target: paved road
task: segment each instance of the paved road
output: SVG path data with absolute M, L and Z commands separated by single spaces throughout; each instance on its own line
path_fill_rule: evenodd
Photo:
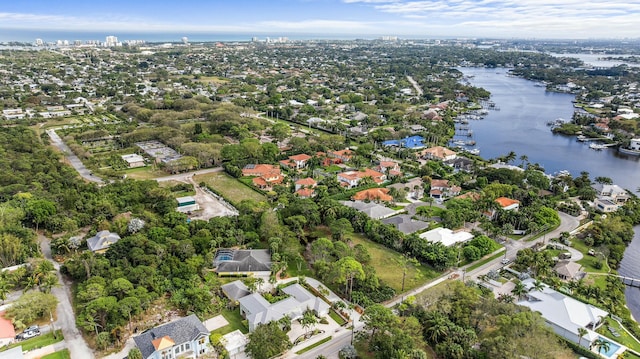
M 56 309 L 57 319 L 54 323 L 55 329 L 61 329 L 65 338 L 66 345 L 70 352 L 71 358 L 75 358 L 90 359 L 95 358 L 93 352 L 87 344 L 76 326 L 76 320 L 71 303 L 71 297 L 70 284 L 65 282 L 59 270 L 60 266 L 58 262 L 54 261 L 51 254 L 50 239 L 40 234 L 38 236 L 42 252 L 46 259 L 54 264 L 60 285 L 52 288 L 51 293 L 56 296 L 59 302 Z
M 69 162 L 76 170 L 82 177 L 89 181 L 101 184 L 104 183 L 102 179 L 92 174 L 92 172 L 86 168 L 82 162 L 70 149 L 57 134 L 54 129 L 47 129 L 46 132 L 50 138 L 53 145 L 57 147 L 64 155 Z

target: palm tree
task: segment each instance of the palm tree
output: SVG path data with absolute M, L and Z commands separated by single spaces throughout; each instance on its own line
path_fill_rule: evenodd
M 511 293 L 515 295 L 518 299 L 520 299 L 527 293 L 527 289 L 526 288 L 522 282 L 517 282 L 514 287 L 511 291 Z
M 444 315 L 439 312 L 433 312 L 427 320 L 427 325 L 424 332 L 426 336 L 431 343 L 438 343 L 449 334 L 449 326 L 450 322 Z
M 303 328 L 307 329 L 315 326 L 318 322 L 318 321 L 314 313 L 310 310 L 306 310 L 303 314 L 303 317 L 299 320 Z M 304 335 L 308 335 L 308 331 L 307 333 Z
M 579 327 L 578 329 L 578 333 L 579 337 L 578 344 L 580 345 L 582 337 L 588 333 L 586 329 L 582 327 Z
M 604 352 L 605 352 L 609 351 L 610 347 L 610 342 L 600 337 L 599 338 L 595 340 L 592 344 L 593 345 L 591 346 L 596 348 L 599 354 L 604 350 Z
M 544 288 L 543 284 L 540 280 L 536 279 L 533 284 L 532 288 L 530 290 L 540 291 Z

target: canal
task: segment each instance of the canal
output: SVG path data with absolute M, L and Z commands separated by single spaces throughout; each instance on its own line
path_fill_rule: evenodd
M 491 92 L 491 99 L 499 110 L 492 110 L 481 120 L 470 121 L 469 127 L 473 130 L 473 137 L 482 157 L 488 159 L 504 156 L 511 151 L 515 151 L 517 158 L 513 164 L 518 165 L 522 164 L 521 156 L 526 156 L 529 163 L 538 163 L 550 174 L 566 169 L 574 176 L 579 176 L 582 171 L 587 171 L 592 179 L 598 176 L 609 177 L 615 184 L 632 191 L 637 191 L 640 186 L 640 158 L 621 155 L 614 148 L 597 151 L 589 148 L 588 144 L 577 141 L 574 137 L 553 134 L 546 123 L 559 118 L 570 120 L 574 110 L 573 103 L 574 95 L 548 92 L 542 87 L 537 86 L 534 82 L 515 77 L 508 76 L 508 69 L 466 68 L 459 68 L 474 86 L 481 87 Z M 627 249 L 619 270 L 621 275 L 640 279 L 640 226 L 636 226 L 634 240 Z M 640 288 L 627 288 L 626 292 L 627 302 L 635 318 L 640 320 Z

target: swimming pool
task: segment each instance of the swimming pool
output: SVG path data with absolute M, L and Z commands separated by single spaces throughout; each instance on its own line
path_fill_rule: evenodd
M 612 342 L 606 338 L 602 337 L 598 337 L 601 339 L 609 343 L 609 349 L 605 353 L 603 349 L 600 353 L 606 357 L 610 358 L 613 357 L 616 352 L 620 349 L 620 345 L 617 344 Z

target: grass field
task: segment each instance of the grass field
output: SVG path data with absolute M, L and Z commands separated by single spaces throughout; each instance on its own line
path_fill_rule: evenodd
M 606 323 L 599 328 L 597 332 L 605 336 L 626 346 L 637 352 L 640 352 L 640 343 L 632 337 L 623 329 L 621 327 L 619 323 L 607 317 L 605 320 Z M 615 337 L 608 328 L 609 326 L 613 328 L 621 336 Z
M 42 359 L 71 359 L 70 354 L 68 349 L 63 349 L 63 350 L 46 355 L 41 358 Z
M 504 256 L 504 251 L 500 251 L 500 252 L 493 255 L 478 262 L 471 266 L 470 266 L 465 270 L 470 271 L 471 271 L 493 260 L 502 256 Z
M 229 323 L 229 324 L 221 328 L 219 328 L 211 332 L 223 335 L 227 334 L 236 330 L 240 330 L 243 334 L 247 334 L 249 331 L 247 327 L 243 322 L 244 320 L 240 314 L 238 309 L 232 310 L 226 309 L 221 313 L 224 317 Z
M 154 179 L 158 177 L 168 176 L 169 174 L 167 172 L 157 169 L 157 167 L 154 171 L 155 166 L 144 166 L 146 167 L 141 167 L 130 169 L 125 170 L 125 173 L 128 178 L 140 180 L 147 180 Z
M 266 197 L 248 187 L 225 173 L 219 172 L 211 173 L 193 176 L 196 183 L 204 182 L 212 188 L 219 192 L 223 197 L 233 203 L 238 203 L 244 200 L 249 199 L 254 200 L 259 202 L 266 201 Z
M 404 257 L 401 254 L 369 240 L 360 235 L 355 234 L 350 236 L 354 244 L 362 244 L 367 248 L 371 258 L 369 264 L 375 268 L 376 273 L 380 280 L 391 287 L 399 293 L 402 289 L 403 273 L 404 269 L 403 264 Z M 441 274 L 423 265 L 416 266 L 408 265 L 405 280 L 405 291 L 416 288 Z

